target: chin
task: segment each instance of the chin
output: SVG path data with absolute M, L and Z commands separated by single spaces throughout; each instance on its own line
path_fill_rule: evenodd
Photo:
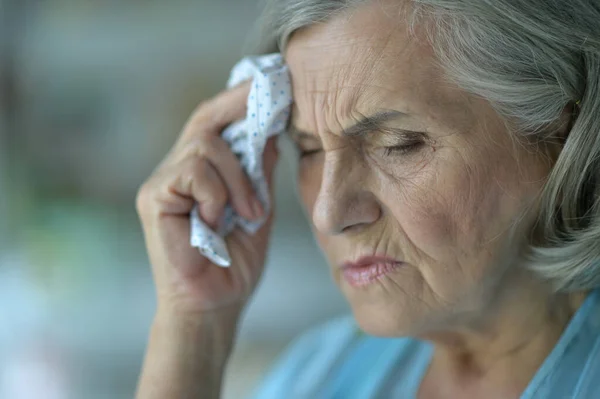
M 416 333 L 415 325 L 419 324 L 417 319 L 413 317 L 415 309 L 411 309 L 401 302 L 383 303 L 359 301 L 355 298 L 351 298 L 350 303 L 354 318 L 361 330 L 370 335 L 385 337 L 399 337 L 414 336 Z
M 387 276 L 377 282 L 361 287 L 352 286 L 345 281 L 342 276 L 336 275 L 334 277 L 351 308 L 354 318 L 361 330 L 370 335 L 385 337 L 396 337 L 415 336 L 419 330 L 418 326 L 422 325 L 425 310 L 419 293 L 413 289 L 420 286 L 414 275 L 405 274 L 392 280 Z
M 385 317 L 385 315 L 381 315 L 370 313 L 360 310 L 353 310 L 353 314 L 357 324 L 361 330 L 370 335 L 382 337 L 404 337 L 410 335 L 408 326 L 401 322 L 391 315 L 389 317 Z

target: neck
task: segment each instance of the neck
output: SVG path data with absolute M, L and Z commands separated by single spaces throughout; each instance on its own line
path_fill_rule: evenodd
M 469 316 L 469 322 L 446 330 L 429 333 L 422 337 L 432 342 L 435 348 L 433 359 L 424 381 L 434 380 L 438 388 L 449 395 L 443 397 L 479 397 L 483 391 L 485 397 L 491 397 L 490 392 L 497 393 L 501 398 L 519 397 L 554 346 L 571 318 L 583 301 L 587 293 L 569 294 L 552 294 L 548 288 L 541 284 L 529 280 L 526 284 L 521 280 L 521 284 L 506 284 L 510 288 L 497 293 L 494 298 L 479 310 L 477 317 Z

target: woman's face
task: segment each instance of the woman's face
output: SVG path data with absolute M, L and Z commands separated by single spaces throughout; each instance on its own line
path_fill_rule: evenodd
M 399 15 L 372 3 L 345 15 L 298 32 L 291 39 L 285 56 L 291 71 L 295 102 L 292 114 L 292 137 L 303 154 L 300 160 L 299 183 L 302 200 L 312 219 L 315 234 L 330 263 L 334 279 L 346 296 L 361 327 L 371 333 L 381 335 L 413 335 L 445 325 L 446 321 L 476 314 L 514 270 L 515 253 L 521 239 L 511 239 L 510 228 L 534 201 L 550 168 L 549 163 L 542 155 L 511 139 L 505 126 L 487 102 L 470 95 L 445 80 L 441 70 L 436 66 L 432 49 L 423 39 L 410 38 Z M 342 269 L 347 262 L 356 262 L 366 256 L 394 258 L 397 262 L 359 269 Z M 531 224 L 528 220 L 517 225 L 522 238 Z

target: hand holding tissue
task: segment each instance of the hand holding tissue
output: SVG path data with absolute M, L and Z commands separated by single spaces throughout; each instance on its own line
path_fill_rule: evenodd
M 288 122 L 292 100 L 292 93 L 289 72 L 280 53 L 261 56 L 244 58 L 233 68 L 227 86 L 233 87 L 248 79 L 253 80 L 247 103 L 247 110 L 245 119 L 232 123 L 223 131 L 222 136 L 240 160 L 243 169 L 249 178 L 265 212 L 263 219 L 256 221 L 247 220 L 236 213 L 232 207 L 228 205 L 216 231 L 212 231 L 200 218 L 197 205 L 193 209 L 190 215 L 191 227 L 190 242 L 192 246 L 197 247 L 204 256 L 221 267 L 230 267 L 231 259 L 224 239 L 234 228 L 239 227 L 248 233 L 253 234 L 263 225 L 271 207 L 266 179 L 263 172 L 262 156 L 267 139 L 283 132 Z

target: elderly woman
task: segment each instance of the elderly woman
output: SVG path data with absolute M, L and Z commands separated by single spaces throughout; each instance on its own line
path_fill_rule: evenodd
M 311 398 L 600 398 L 600 268 L 600 2 L 596 0 L 272 0 L 263 17 L 265 52 L 276 40 L 291 72 L 294 101 L 288 132 L 299 149 L 299 191 L 319 243 L 328 260 L 335 281 L 351 305 L 353 317 L 330 322 L 300 338 L 284 356 L 256 392 L 256 399 Z M 236 230 L 227 238 L 234 265 L 228 270 L 212 265 L 188 244 L 188 213 L 197 200 L 203 220 L 214 225 L 228 201 L 246 218 L 257 218 L 262 212 L 235 157 L 219 135 L 224 126 L 244 115 L 248 84 L 243 84 L 199 106 L 170 154 L 139 192 L 138 204 L 157 288 L 158 306 L 138 391 L 138 398 L 217 398 L 241 311 L 261 277 L 269 235 L 268 225 L 252 236 Z M 270 141 L 264 154 L 265 172 L 270 179 L 277 157 L 275 143 Z

